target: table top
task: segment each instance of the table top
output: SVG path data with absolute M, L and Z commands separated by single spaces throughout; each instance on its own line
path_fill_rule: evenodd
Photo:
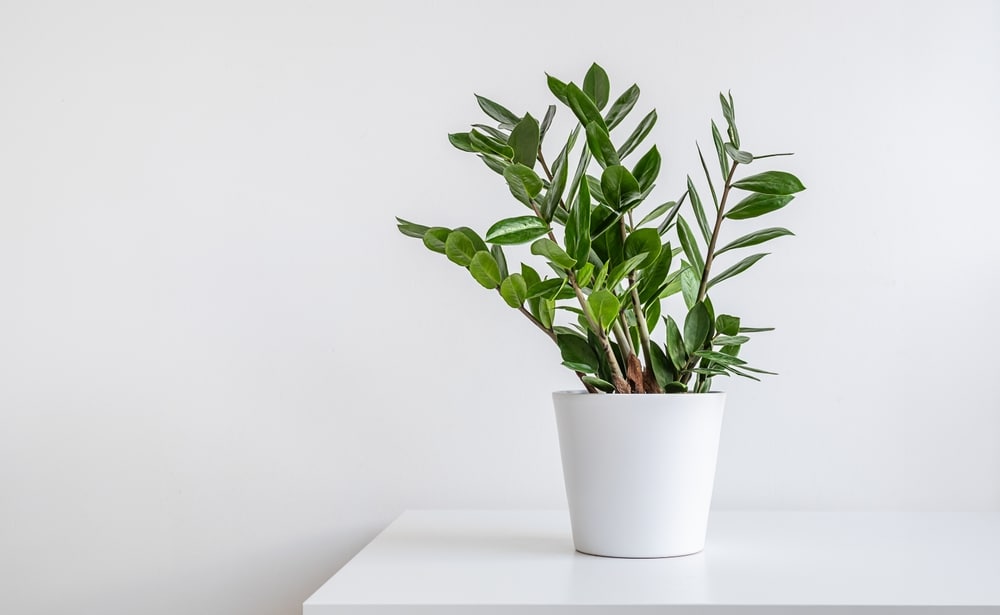
M 682 607 L 728 606 L 755 607 L 937 606 L 1000 606 L 1000 513 L 822 513 L 800 512 L 712 512 L 705 551 L 693 555 L 668 559 L 634 560 L 594 557 L 573 551 L 567 511 L 406 511 L 305 602 L 305 615 L 436 612 L 489 613 L 523 612 L 542 613 L 567 612 L 553 607 L 637 607 L 644 612 L 681 612 Z

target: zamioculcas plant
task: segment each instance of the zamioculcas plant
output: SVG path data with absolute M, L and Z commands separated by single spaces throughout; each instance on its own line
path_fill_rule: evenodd
M 495 223 L 482 235 L 469 228 L 428 227 L 397 218 L 399 230 L 469 271 L 473 279 L 519 312 L 558 346 L 564 366 L 574 371 L 589 392 L 646 393 L 708 392 L 714 377 L 735 375 L 753 379 L 768 372 L 751 366 L 739 355 L 750 334 L 771 329 L 744 326 L 737 316 L 716 312 L 708 293 L 719 284 L 749 269 L 768 254 L 760 251 L 744 257 L 742 251 L 792 233 L 784 228 L 741 229 L 731 241 L 722 239 L 742 221 L 763 216 L 786 206 L 804 186 L 793 174 L 772 170 L 746 175 L 742 168 L 779 154 L 754 155 L 742 148 L 732 95 L 720 95 L 725 135 L 713 120 L 710 127 L 718 166 L 713 173 L 699 146 L 697 150 L 708 191 L 699 192 L 690 175 L 678 199 L 645 208 L 661 167 L 661 155 L 654 144 L 639 155 L 639 148 L 658 118 L 655 109 L 644 116 L 629 135 L 614 133 L 637 103 L 640 89 L 633 84 L 608 106 L 610 86 L 606 71 L 594 63 L 579 86 L 548 75 L 549 90 L 579 121 L 550 159 L 543 152 L 557 105 L 549 105 L 540 122 L 529 113 L 520 114 L 478 95 L 479 106 L 492 121 L 448 136 L 455 148 L 477 155 L 489 169 L 502 176 L 521 210 Z M 545 266 L 522 264 L 518 270 L 509 269 L 503 247 L 526 243 Z M 677 318 L 661 313 L 661 301 L 680 292 L 687 310 Z

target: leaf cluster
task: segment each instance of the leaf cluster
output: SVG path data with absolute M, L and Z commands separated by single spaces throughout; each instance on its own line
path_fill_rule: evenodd
M 603 68 L 594 63 L 578 85 L 547 74 L 548 90 L 575 118 L 576 127 L 554 145 L 558 152 L 550 165 L 543 152 L 557 105 L 549 105 L 539 121 L 528 112 L 518 113 L 481 95 L 475 98 L 490 123 L 473 124 L 468 131 L 447 135 L 454 147 L 474 155 L 500 176 L 522 210 L 491 225 L 482 236 L 469 227 L 425 226 L 397 218 L 398 229 L 469 272 L 473 279 L 526 317 L 558 346 L 563 365 L 575 372 L 590 393 L 669 393 L 709 391 L 714 377 L 735 375 L 756 380 L 768 372 L 749 365 L 739 354 L 752 334 L 772 329 L 744 326 L 738 316 L 716 312 L 708 291 L 754 266 L 769 253 L 759 252 L 733 259 L 733 255 L 793 233 L 782 227 L 758 228 L 719 245 L 725 223 L 755 219 L 786 207 L 805 186 L 789 172 L 770 170 L 739 177 L 741 168 L 762 159 L 790 154 L 755 155 L 742 148 L 732 95 L 719 95 L 726 136 L 713 119 L 710 126 L 718 167 L 713 173 L 699 146 L 697 150 L 707 192 L 700 193 L 691 175 L 677 199 L 656 204 L 650 197 L 660 173 L 662 157 L 655 145 L 640 150 L 658 118 L 655 109 L 646 112 L 627 135 L 615 131 L 635 108 L 641 91 L 634 83 L 612 101 L 610 79 Z M 518 271 L 509 270 L 504 247 L 526 244 L 542 264 L 521 263 Z M 677 317 L 662 313 L 663 300 L 680 293 L 686 310 Z M 716 257 L 731 261 L 717 272 Z

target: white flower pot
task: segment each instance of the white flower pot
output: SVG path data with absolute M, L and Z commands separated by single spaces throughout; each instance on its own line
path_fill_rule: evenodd
M 725 399 L 725 393 L 685 394 L 591 394 L 566 391 L 553 394 L 574 543 L 578 551 L 594 555 L 629 558 L 657 558 L 693 554 L 704 548 Z

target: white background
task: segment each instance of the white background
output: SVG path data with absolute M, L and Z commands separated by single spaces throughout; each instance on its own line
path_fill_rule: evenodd
M 997 375 L 1000 248 L 995 184 L 1000 156 L 1000 4 L 993 2 L 517 2 L 354 3 L 213 1 L 146 3 L 7 2 L 0 6 L 0 611 L 6 613 L 293 614 L 305 598 L 402 509 L 424 507 L 563 507 L 564 501 L 549 391 L 577 386 L 546 339 L 459 268 L 397 233 L 392 216 L 481 230 L 500 217 L 522 214 L 499 178 L 444 138 L 481 118 L 473 91 L 540 116 L 550 102 L 543 71 L 578 82 L 592 59 L 608 68 L 614 96 L 636 80 L 644 92 L 623 133 L 652 105 L 661 117 L 651 136 L 665 156 L 658 198 L 679 196 L 685 174 L 698 171 L 694 140 L 709 145 L 708 119 L 718 117 L 717 92 L 732 88 L 745 148 L 758 153 L 793 149 L 798 156 L 775 162 L 799 175 L 810 189 L 767 222 L 798 233 L 769 246 L 774 254 L 716 293 L 715 304 L 753 324 L 779 327 L 746 349 L 756 364 L 782 373 L 763 383 L 724 382 L 730 394 L 716 489 L 716 508 L 823 510 L 1000 510 L 1000 386 Z M 553 134 L 567 129 L 565 108 Z

